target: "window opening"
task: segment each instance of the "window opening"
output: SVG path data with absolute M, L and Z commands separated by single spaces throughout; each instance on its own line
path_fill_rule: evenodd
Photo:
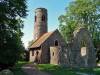
M 58 41 L 56 39 L 55 43 L 55 46 L 58 46 Z
M 45 16 L 43 14 L 42 18 L 42 21 L 45 21 Z
M 35 15 L 35 23 L 37 19 L 37 18 Z

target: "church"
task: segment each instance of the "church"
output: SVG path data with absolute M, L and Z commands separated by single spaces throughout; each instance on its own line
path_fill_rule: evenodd
M 30 62 L 35 62 L 39 64 L 51 64 L 60 65 L 68 67 L 95 67 L 96 65 L 96 58 L 94 48 L 90 34 L 87 29 L 83 28 L 79 28 L 79 29 L 74 31 L 73 34 L 73 42 L 70 44 L 66 43 L 66 42 L 63 38 L 59 31 L 58 29 L 57 31 L 57 29 L 51 32 L 48 32 L 48 16 L 47 9 L 43 8 L 37 8 L 35 11 L 34 29 L 34 41 L 30 47 L 29 48 L 29 58 Z

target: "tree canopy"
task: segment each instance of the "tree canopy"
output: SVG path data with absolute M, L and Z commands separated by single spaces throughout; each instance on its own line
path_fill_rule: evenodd
M 1 69 L 5 65 L 6 68 L 8 65 L 14 65 L 16 61 L 17 61 L 19 56 L 20 50 L 24 48 L 21 40 L 23 34 L 21 30 L 22 30 L 23 26 L 23 22 L 21 18 L 25 18 L 27 15 L 27 9 L 26 0 L 0 0 L 0 65 Z
M 59 18 L 60 26 L 59 24 L 59 29 L 64 37 L 66 37 L 65 39 L 68 41 L 70 37 L 71 37 L 73 32 L 75 29 L 75 28 L 84 27 L 85 27 L 89 30 L 94 41 L 100 40 L 100 34 L 99 36 L 100 32 L 100 0 L 76 0 L 72 2 L 71 2 L 67 8 L 66 7 L 66 11 L 65 14 L 61 15 Z

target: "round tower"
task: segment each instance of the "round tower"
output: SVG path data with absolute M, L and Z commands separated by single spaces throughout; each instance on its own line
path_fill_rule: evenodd
M 47 26 L 47 18 L 48 20 L 47 15 L 47 9 L 43 8 L 38 8 L 36 9 L 35 10 L 35 15 L 34 28 L 34 38 L 35 40 L 42 36 L 42 35 L 48 31 Z

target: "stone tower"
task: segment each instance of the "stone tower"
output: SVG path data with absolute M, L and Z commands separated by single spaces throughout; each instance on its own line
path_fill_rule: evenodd
M 34 40 L 38 39 L 40 37 L 45 33 L 48 31 L 47 26 L 47 18 L 48 20 L 47 15 L 47 9 L 43 8 L 38 8 L 36 9 L 35 10 L 35 16 L 34 29 Z

